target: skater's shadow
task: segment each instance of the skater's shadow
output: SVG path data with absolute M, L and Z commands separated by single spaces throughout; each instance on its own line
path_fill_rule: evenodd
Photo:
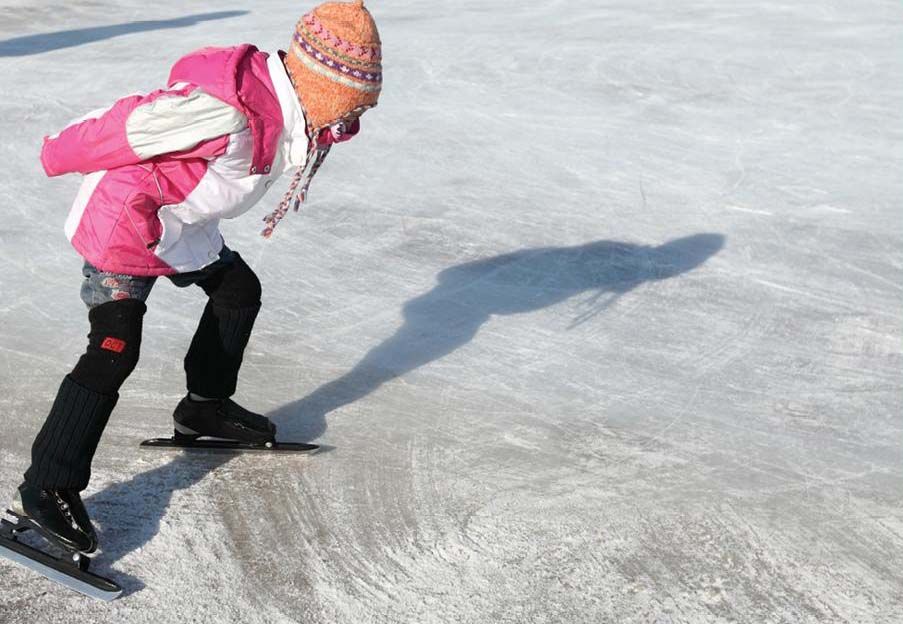
M 354 368 L 341 377 L 322 386 L 306 397 L 280 408 L 269 415 L 278 425 L 281 433 L 298 440 L 313 441 L 326 430 L 326 414 L 370 394 L 385 383 L 444 356 L 467 344 L 491 316 L 527 313 L 560 303 L 582 294 L 581 309 L 569 328 L 589 321 L 612 305 L 622 296 L 644 283 L 672 278 L 700 266 L 724 246 L 724 236 L 708 233 L 677 239 L 659 246 L 648 246 L 612 241 L 599 241 L 577 246 L 529 249 L 454 266 L 439 273 L 436 287 L 405 304 L 403 309 L 404 323 L 394 334 L 368 352 Z
M 145 586 L 141 580 L 112 568 L 114 564 L 128 554 L 145 546 L 159 532 L 161 523 L 171 503 L 174 492 L 188 488 L 201 481 L 204 477 L 236 456 L 236 453 L 195 454 L 187 453 L 178 456 L 172 461 L 160 467 L 138 474 L 126 481 L 116 483 L 86 499 L 85 503 L 95 523 L 103 551 L 91 568 L 100 574 L 109 575 L 122 585 L 124 596 L 139 591 Z M 200 501 L 191 507 L 199 515 L 211 501 Z
M 391 336 L 371 350 L 351 371 L 270 415 L 279 425 L 280 437 L 300 441 L 316 440 L 326 430 L 326 414 L 370 394 L 383 384 L 446 355 L 468 343 L 491 316 L 529 313 L 583 294 L 580 310 L 569 327 L 576 327 L 606 310 L 620 297 L 644 283 L 671 278 L 698 267 L 722 248 L 725 238 L 717 234 L 697 234 L 654 247 L 610 241 L 600 241 L 578 246 L 525 250 L 458 265 L 440 272 L 435 288 L 409 301 L 403 308 L 404 324 Z M 111 568 L 118 560 L 148 544 L 157 533 L 171 503 L 174 492 L 188 488 L 235 457 L 236 453 L 200 454 L 185 453 L 169 463 L 110 486 L 85 500 L 89 511 L 98 525 L 103 554 L 96 562 L 96 572 L 110 575 L 123 585 L 125 595 L 143 589 L 143 582 Z M 210 501 L 197 501 L 191 508 L 200 511 Z
M 179 18 L 162 20 L 145 20 L 109 25 L 27 35 L 0 41 L 0 57 L 14 57 L 31 55 L 91 43 L 137 32 L 188 27 L 204 21 L 224 19 L 246 15 L 248 10 L 214 12 L 191 15 Z

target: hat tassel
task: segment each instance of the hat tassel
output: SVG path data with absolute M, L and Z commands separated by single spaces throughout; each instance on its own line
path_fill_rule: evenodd
M 329 152 L 331 145 L 319 146 L 312 141 L 304 165 L 297 170 L 290 184 L 288 189 L 278 207 L 271 213 L 262 219 L 267 224 L 260 234 L 265 238 L 270 238 L 275 228 L 287 213 L 290 205 L 296 213 L 299 210 L 301 203 L 305 201 L 312 180 L 321 166 Z

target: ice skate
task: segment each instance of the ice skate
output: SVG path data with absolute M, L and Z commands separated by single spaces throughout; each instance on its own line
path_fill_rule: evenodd
M 317 445 L 300 443 L 276 442 L 276 426 L 266 417 L 247 410 L 230 399 L 196 400 L 187 395 L 180 401 L 173 415 L 174 423 L 174 434 L 172 438 L 160 438 L 143 441 L 141 446 L 147 448 L 171 448 L 234 451 L 273 451 L 310 453 L 318 449 Z
M 0 519 L 0 555 L 14 561 L 80 593 L 103 600 L 113 600 L 123 591 L 117 584 L 110 580 L 88 572 L 91 559 L 87 555 L 97 549 L 97 537 L 78 492 L 74 490 L 61 490 L 41 489 L 24 483 L 19 487 L 7 513 L 7 518 Z M 33 546 L 20 541 L 20 536 L 32 529 L 46 541 L 43 547 Z

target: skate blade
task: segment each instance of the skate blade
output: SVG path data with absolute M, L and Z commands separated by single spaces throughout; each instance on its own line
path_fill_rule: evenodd
M 35 572 L 56 583 L 89 597 L 104 601 L 110 601 L 120 596 L 123 590 L 119 585 L 110 580 L 80 569 L 76 565 L 64 562 L 38 549 L 17 541 L 4 535 L 0 539 L 0 555 L 22 566 Z
M 230 440 L 207 438 L 199 438 L 190 440 L 173 438 L 156 438 L 141 442 L 141 448 L 152 448 L 230 452 L 291 453 L 312 454 L 321 448 L 314 444 L 286 442 L 255 443 Z

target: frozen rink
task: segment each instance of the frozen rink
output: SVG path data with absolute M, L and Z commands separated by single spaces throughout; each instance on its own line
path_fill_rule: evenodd
M 94 568 L 122 582 L 127 595 L 112 604 L 93 602 L 0 559 L 0 623 L 608 623 L 899 624 L 903 617 L 903 4 L 889 0 L 546 0 L 371 0 L 384 43 L 385 84 L 379 107 L 364 116 L 361 136 L 333 150 L 300 214 L 289 214 L 269 242 L 257 234 L 289 182 L 285 177 L 250 214 L 223 225 L 226 241 L 246 258 L 264 282 L 264 306 L 248 350 L 236 400 L 277 420 L 282 437 L 323 444 L 315 457 L 207 456 L 137 450 L 139 440 L 170 433 L 171 411 L 185 390 L 181 361 L 203 307 L 202 292 L 159 282 L 148 303 L 141 363 L 126 385 L 98 453 L 86 500 L 104 549 Z M 35 2 L 0 0 L 0 294 L 0 502 L 11 498 L 56 389 L 86 345 L 87 313 L 79 297 L 81 263 L 62 230 L 79 177 L 45 178 L 37 160 L 42 136 L 126 94 L 163 87 L 172 61 L 196 47 L 252 42 L 271 52 L 287 45 L 295 22 L 312 2 Z

